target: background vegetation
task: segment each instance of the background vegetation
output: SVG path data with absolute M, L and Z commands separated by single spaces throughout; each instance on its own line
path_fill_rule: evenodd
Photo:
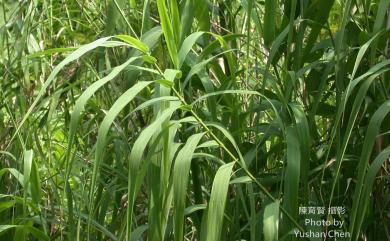
M 341 229 L 351 233 L 351 238 L 335 240 L 390 240 L 389 139 L 390 130 L 389 33 L 389 0 L 249 0 L 233 1 L 205 0 L 96 0 L 92 1 L 76 0 L 0 0 L 0 240 L 152 240 L 199 240 L 203 241 L 234 240 L 305 240 L 291 235 L 294 230 L 318 231 L 319 227 L 303 225 L 305 217 L 317 220 L 334 218 L 347 222 Z M 299 207 L 345 207 L 346 213 L 342 215 L 298 215 Z

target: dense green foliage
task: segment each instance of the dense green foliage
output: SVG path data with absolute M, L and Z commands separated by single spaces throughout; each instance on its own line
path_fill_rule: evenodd
M 390 80 L 389 37 L 390 19 L 389 0 L 243 0 L 239 1 L 205 0 L 62 0 L 0 0 L 0 240 L 107 240 L 148 241 L 171 240 L 230 241 L 323 240 L 295 237 L 294 231 L 318 231 L 321 227 L 305 225 L 305 218 L 317 220 L 342 220 L 346 224 L 339 229 L 350 233 L 351 237 L 326 240 L 358 240 L 381 241 L 390 240 L 390 147 Z M 298 213 L 300 207 L 345 207 L 345 214 L 303 215 Z

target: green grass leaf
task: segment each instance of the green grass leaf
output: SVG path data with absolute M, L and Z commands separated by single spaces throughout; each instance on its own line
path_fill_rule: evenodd
M 219 168 L 215 176 L 213 183 L 209 204 L 207 208 L 207 225 L 206 230 L 202 230 L 202 232 L 205 232 L 206 241 L 212 241 L 221 239 L 221 233 L 223 229 L 223 222 L 227 195 L 230 177 L 231 177 L 234 164 L 234 162 L 232 162 L 224 165 Z
M 278 237 L 279 216 L 279 201 L 277 201 L 267 205 L 264 210 L 263 219 L 263 227 L 264 239 L 268 241 L 275 241 L 279 240 Z
M 204 135 L 204 133 L 198 133 L 200 134 L 195 134 L 188 138 L 187 142 L 180 151 L 176 157 L 173 172 L 173 191 L 174 213 L 174 227 L 175 240 L 180 241 L 184 241 L 184 234 L 185 226 L 184 213 L 186 202 L 186 195 L 190 169 L 191 163 L 191 159 L 193 158 L 193 154 L 199 142 Z

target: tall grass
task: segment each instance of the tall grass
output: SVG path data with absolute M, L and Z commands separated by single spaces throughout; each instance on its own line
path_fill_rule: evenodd
M 346 221 L 341 230 L 352 234 L 348 238 L 336 240 L 390 240 L 389 163 L 390 106 L 389 97 L 389 0 L 344 1 L 322 0 L 315 1 L 279 0 L 254 1 L 162 0 L 55 1 L 49 0 L 17 1 L 2 0 L 0 4 L 0 193 L 0 240 L 153 240 L 193 240 L 208 241 L 231 240 L 315 240 L 293 236 L 295 231 L 318 231 L 318 227 L 305 225 L 305 218 Z M 346 214 L 315 216 L 299 214 L 299 207 L 336 207 L 345 207 Z

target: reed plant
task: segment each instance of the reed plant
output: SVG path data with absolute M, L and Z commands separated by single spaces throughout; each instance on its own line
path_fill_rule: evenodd
M 295 232 L 313 232 L 330 228 L 307 225 L 304 220 L 339 220 L 345 223 L 339 230 L 350 233 L 350 237 L 324 240 L 359 240 L 380 241 L 390 240 L 390 180 L 389 175 L 390 135 L 390 70 L 389 47 L 390 9 L 389 0 L 180 0 L 95 0 L 91 1 L 71 0 L 0 0 L 0 241 L 49 240 L 161 241 L 166 240 L 232 241 L 323 240 L 296 236 Z M 344 208 L 346 213 L 317 215 L 299 213 L 301 207 Z

